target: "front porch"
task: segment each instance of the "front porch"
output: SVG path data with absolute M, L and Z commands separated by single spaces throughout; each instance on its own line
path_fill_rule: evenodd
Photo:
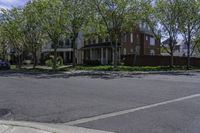
M 87 62 L 96 62 L 96 64 L 106 65 L 111 64 L 113 64 L 114 57 L 113 53 L 113 49 L 110 47 L 102 47 L 98 48 L 88 48 L 83 50 L 84 56 L 84 64 L 87 64 Z M 118 62 L 120 59 L 120 47 L 118 50 Z

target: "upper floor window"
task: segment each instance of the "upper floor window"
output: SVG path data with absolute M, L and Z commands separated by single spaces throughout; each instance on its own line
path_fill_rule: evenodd
M 127 42 L 127 35 L 128 34 L 124 33 L 124 42 Z
M 134 52 L 133 48 L 131 48 L 130 51 L 132 54 Z
M 106 37 L 105 40 L 105 42 L 109 42 L 109 37 Z
M 65 42 L 66 47 L 67 46 L 70 45 L 70 39 L 66 39 Z
M 127 52 L 125 47 L 123 50 L 123 54 L 126 55 L 127 55 Z
M 99 42 L 99 38 L 97 36 L 96 40 L 96 44 L 100 43 Z
M 131 33 L 130 38 L 130 42 L 133 43 L 133 33 Z
M 147 35 L 146 37 L 146 41 L 148 41 L 149 37 Z
M 155 46 L 155 38 L 151 37 L 150 38 L 150 44 L 151 46 Z
M 98 37 L 98 42 L 101 43 L 102 43 L 102 38 L 100 37 Z
M 139 34 L 137 34 L 137 39 L 139 39 Z
M 62 47 L 63 47 L 64 43 L 64 41 L 62 40 L 59 41 L 59 46 Z

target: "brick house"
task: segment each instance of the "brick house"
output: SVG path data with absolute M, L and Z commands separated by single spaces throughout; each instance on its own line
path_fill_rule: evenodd
M 136 29 L 131 32 L 123 34 L 121 40 L 121 44 L 118 44 L 117 51 L 118 62 L 120 62 L 122 55 L 128 55 L 133 54 L 142 56 L 143 55 L 160 55 L 160 40 L 155 39 L 155 38 L 149 27 L 144 23 L 140 25 Z M 112 44 L 109 38 L 94 37 L 87 40 L 83 38 L 83 34 L 81 32 L 77 40 L 77 44 L 78 44 L 76 53 L 77 57 L 77 60 L 76 58 L 78 64 L 97 64 L 95 65 L 101 64 L 105 65 L 114 63 L 113 62 L 113 56 L 114 58 Z M 64 64 L 72 63 L 73 57 L 72 58 L 73 52 L 73 51 L 70 39 L 65 39 L 60 41 L 60 45 L 57 51 L 58 51 L 58 56 L 61 56 L 64 60 Z M 42 53 L 43 57 L 45 55 L 52 54 L 53 50 L 49 42 L 46 46 L 45 44 L 42 49 Z
M 122 40 L 121 44 L 118 45 L 118 56 L 118 61 L 120 61 L 122 55 L 134 54 L 142 56 L 145 55 L 160 55 L 160 40 L 156 39 L 148 26 L 144 23 L 139 26 L 133 32 L 125 33 L 122 36 L 121 40 Z M 89 39 L 84 41 L 84 45 L 81 49 L 83 53 L 84 57 L 83 56 L 84 63 L 92 62 L 98 64 L 104 64 L 104 65 L 113 63 L 113 50 L 111 44 L 111 42 L 109 38 L 101 39 L 103 38 L 97 38 L 93 39 Z
M 160 55 L 160 40 L 156 39 L 150 29 L 144 25 L 139 25 L 141 26 L 135 29 L 132 33 L 128 33 L 124 34 L 123 41 L 121 47 L 121 51 L 122 55 L 125 55 L 134 54 L 142 56 L 145 55 Z

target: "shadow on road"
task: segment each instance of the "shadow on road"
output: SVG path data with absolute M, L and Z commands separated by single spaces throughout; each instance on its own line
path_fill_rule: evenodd
M 120 78 L 141 78 L 148 75 L 148 76 L 153 75 L 173 76 L 187 76 L 192 77 L 197 76 L 198 72 L 123 72 L 99 71 L 95 71 L 77 72 L 69 72 L 65 73 L 61 72 L 54 73 L 52 72 L 48 73 L 36 72 L 18 72 L 4 71 L 0 71 L 0 77 L 11 77 L 26 78 L 31 77 L 29 78 L 44 79 L 59 78 L 63 78 L 80 77 L 85 77 L 94 78 L 98 79 L 98 78 L 107 80 L 111 79 Z
M 57 73 L 43 73 L 21 72 L 11 72 L 7 71 L 9 72 L 0 72 L 0 78 L 3 77 L 11 77 L 26 78 L 31 77 L 29 78 L 44 79 L 59 78 L 63 78 L 80 77 L 85 77 L 94 78 L 98 79 L 98 78 L 107 80 L 111 79 L 120 78 L 142 78 L 147 73 L 132 73 L 114 72 L 105 72 L 101 71 L 81 72 Z

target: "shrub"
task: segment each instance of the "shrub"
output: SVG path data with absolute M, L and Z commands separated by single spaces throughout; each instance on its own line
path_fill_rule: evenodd
M 59 56 L 58 58 L 57 56 L 57 66 L 60 67 L 58 66 L 63 66 L 64 62 L 63 58 Z
M 53 60 L 52 59 L 48 59 L 45 61 L 45 65 L 49 67 L 52 67 L 53 65 Z
M 51 67 L 53 67 L 54 56 L 49 56 L 49 58 L 45 61 L 45 65 Z M 58 56 L 60 57 L 57 57 L 56 61 L 57 59 L 57 63 L 56 66 L 58 67 L 63 65 L 64 63 L 62 62 L 64 62 L 62 58 L 63 57 Z

